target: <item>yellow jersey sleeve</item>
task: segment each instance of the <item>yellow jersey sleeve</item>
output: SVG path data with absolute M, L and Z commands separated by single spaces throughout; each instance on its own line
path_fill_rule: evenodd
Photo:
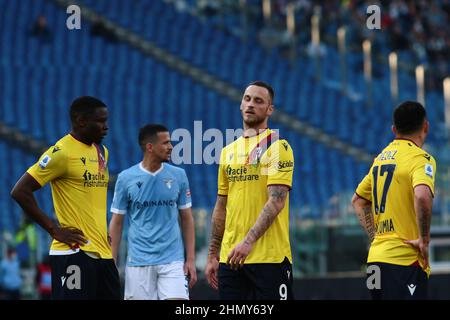
M 59 146 L 55 145 L 55 146 L 50 147 L 47 151 L 42 154 L 37 163 L 30 167 L 27 171 L 42 187 L 49 182 L 65 174 L 67 169 L 67 156 L 65 152 Z
M 372 202 L 372 166 L 369 172 L 363 179 L 358 186 L 355 192 L 358 196 Z
M 268 166 L 268 172 L 267 185 L 285 185 L 291 188 L 294 168 L 294 158 L 292 148 L 286 140 L 278 140 L 268 149 L 266 153 L 268 158 L 267 162 Z
M 434 158 L 430 155 L 424 154 L 420 154 L 422 155 L 417 156 L 414 163 L 411 174 L 412 186 L 415 187 L 422 184 L 427 185 L 430 189 L 434 197 L 434 184 L 436 172 L 436 163 Z
M 226 172 L 226 152 L 224 147 L 221 152 L 220 160 L 219 164 L 218 173 L 218 195 L 228 196 L 228 178 Z

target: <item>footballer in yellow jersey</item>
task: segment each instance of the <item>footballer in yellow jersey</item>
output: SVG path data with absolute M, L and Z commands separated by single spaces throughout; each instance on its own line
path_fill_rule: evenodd
M 87 96 L 75 99 L 70 108 L 72 131 L 47 150 L 40 158 L 19 180 L 11 192 L 13 197 L 30 217 L 43 227 L 53 238 L 50 250 L 50 258 L 52 266 L 52 298 L 57 299 L 120 299 L 120 285 L 117 269 L 113 260 L 107 232 L 107 191 L 109 176 L 107 166 L 108 150 L 100 144 L 107 131 L 107 109 L 105 104 L 96 98 Z M 50 182 L 51 186 L 53 202 L 58 223 L 53 222 L 37 205 L 33 192 Z
M 50 181 L 56 216 L 61 225 L 74 227 L 82 231 L 87 242 L 79 246 L 82 250 L 94 253 L 103 258 L 107 259 L 112 258 L 111 249 L 107 239 L 106 198 L 109 176 L 107 168 L 108 153 L 106 148 L 97 144 L 87 145 L 68 134 L 61 139 L 44 153 L 36 164 L 26 170 L 42 187 Z M 67 244 L 54 239 L 50 249 L 50 254 L 59 255 L 66 253 L 72 253 L 74 250 Z M 80 249 L 76 247 L 75 251 Z
M 220 299 L 283 299 L 293 299 L 292 257 L 289 239 L 289 192 L 291 188 L 294 165 L 293 151 L 287 141 L 279 137 L 278 132 L 267 128 L 268 120 L 273 110 L 273 89 L 266 83 L 259 81 L 250 84 L 244 92 L 240 108 L 244 126 L 244 134 L 235 141 L 222 149 L 218 173 L 218 195 L 212 218 L 212 232 L 205 274 L 208 282 L 214 289 L 218 289 Z
M 256 221 L 267 200 L 267 192 L 254 192 L 258 190 L 266 190 L 268 185 L 285 185 L 291 188 L 294 162 L 292 150 L 287 141 L 279 139 L 276 131 L 268 129 L 258 135 L 250 137 L 241 137 L 227 146 L 222 150 L 218 178 L 218 195 L 228 197 L 226 223 L 220 254 L 220 262 L 225 263 L 230 252 L 245 236 Z M 289 195 L 287 195 L 286 204 L 268 230 L 255 244 L 251 252 L 246 259 L 244 263 L 280 263 L 287 257 L 290 262 L 292 259 L 289 237 Z
M 421 148 L 428 131 L 428 124 L 425 110 L 420 104 L 413 102 L 406 102 L 398 106 L 394 113 L 394 131 L 396 137 L 375 159 L 368 173 L 356 189 L 353 201 L 361 203 L 355 207 L 360 215 L 360 220 L 372 239 L 366 263 L 381 266 L 382 273 L 381 278 L 390 281 L 390 285 L 381 283 L 381 290 L 371 292 L 381 298 L 423 298 L 426 286 L 423 279 L 429 274 L 428 253 L 428 248 L 432 198 L 434 194 L 434 183 L 436 171 L 436 163 L 433 157 Z M 409 275 L 408 282 L 401 285 L 391 285 L 395 283 L 399 284 L 402 277 L 400 273 Z M 399 279 L 389 279 L 389 274 Z

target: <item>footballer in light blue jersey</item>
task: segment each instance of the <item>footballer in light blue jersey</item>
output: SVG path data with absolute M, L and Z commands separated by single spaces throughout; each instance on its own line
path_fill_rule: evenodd
M 116 184 L 114 196 L 111 208 L 111 212 L 118 214 L 125 214 L 128 218 L 129 225 L 128 236 L 128 250 L 127 265 L 134 266 L 167 264 L 176 261 L 184 261 L 184 248 L 181 231 L 178 223 L 179 209 L 184 209 L 192 207 L 188 180 L 184 170 L 167 163 L 162 163 L 160 169 L 153 173 L 147 170 L 139 163 L 119 174 Z
M 188 179 L 184 170 L 168 163 L 173 147 L 170 141 L 170 135 L 167 128 L 158 124 L 150 124 L 141 128 L 139 134 L 139 144 L 143 152 L 143 158 L 141 162 L 121 172 L 117 180 L 111 210 L 113 214 L 110 222 L 109 229 L 113 258 L 117 263 L 123 227 L 125 216 L 129 223 L 127 261 L 125 271 L 125 281 L 124 300 L 150 300 L 189 299 L 189 290 L 197 281 L 195 262 L 195 231 Z

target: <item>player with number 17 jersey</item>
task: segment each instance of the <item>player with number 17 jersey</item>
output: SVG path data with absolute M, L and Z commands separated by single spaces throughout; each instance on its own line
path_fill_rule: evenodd
M 408 266 L 419 260 L 420 266 L 424 265 L 417 250 L 403 241 L 407 239 L 415 239 L 419 238 L 414 202 L 414 188 L 422 184 L 428 186 L 434 195 L 434 180 L 436 168 L 435 159 L 412 141 L 405 139 L 395 139 L 376 157 L 370 170 L 355 191 L 358 196 L 372 202 L 372 211 L 374 215 L 375 237 L 369 251 L 367 262 L 383 262 L 398 265 Z M 429 266 L 425 271 L 429 274 Z

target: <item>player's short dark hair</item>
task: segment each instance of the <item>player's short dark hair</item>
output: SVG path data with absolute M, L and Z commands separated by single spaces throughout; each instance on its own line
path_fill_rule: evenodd
M 424 122 L 427 116 L 425 108 L 419 102 L 411 101 L 405 101 L 398 105 L 395 109 L 393 115 L 393 121 L 398 133 L 405 135 L 412 134 L 417 132 L 421 129 Z
M 81 96 L 83 97 L 79 97 L 73 101 L 70 107 L 70 117 L 72 122 L 75 122 L 77 116 L 81 114 L 85 116 L 88 115 L 93 114 L 97 108 L 106 108 L 106 105 L 100 100 L 94 97 L 90 96 Z
M 148 124 L 141 128 L 139 131 L 138 141 L 142 151 L 145 151 L 146 144 L 150 142 L 151 143 L 155 143 L 157 140 L 157 134 L 160 132 L 166 132 L 170 131 L 163 125 L 159 124 Z
M 274 91 L 272 87 L 270 85 L 263 81 L 257 80 L 259 81 L 254 81 L 250 83 L 247 87 L 252 85 L 262 87 L 268 90 L 268 91 L 272 102 L 274 99 Z

